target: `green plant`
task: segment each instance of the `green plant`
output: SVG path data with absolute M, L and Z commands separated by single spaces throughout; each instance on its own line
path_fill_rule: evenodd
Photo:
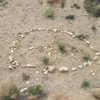
M 43 93 L 43 89 L 41 85 L 36 85 L 34 86 L 30 86 L 28 89 L 29 96 L 30 95 L 41 95 Z
M 45 16 L 49 18 L 53 18 L 54 16 L 54 11 L 52 7 L 50 5 L 45 11 Z
M 75 16 L 73 15 L 72 15 L 65 16 L 65 19 L 72 20 L 76 19 L 75 18 Z
M 88 54 L 86 54 L 82 57 L 83 61 L 89 61 L 90 59 L 90 55 Z
M 86 79 L 84 79 L 82 84 L 83 85 L 81 86 L 86 88 L 90 86 L 90 81 Z
M 77 4 L 73 4 L 72 8 L 75 7 L 73 8 L 80 9 L 80 6 Z
M 0 0 L 0 6 L 2 6 L 7 7 L 5 6 L 9 3 L 5 0 Z
M 65 0 L 61 0 L 61 8 L 64 8 L 65 6 Z
M 80 34 L 76 36 L 78 39 L 83 41 L 83 40 L 88 38 L 88 35 Z
M 86 11 L 90 13 L 96 17 L 100 17 L 100 0 L 85 0 L 84 5 L 84 6 L 86 10 Z
M 58 48 L 61 53 L 66 53 L 66 51 L 65 44 L 60 44 L 59 43 Z
M 48 57 L 44 57 L 43 60 L 43 64 L 48 65 L 50 62 Z
M 13 98 L 14 98 L 18 99 L 20 96 L 20 95 L 19 91 L 16 85 L 11 81 L 9 82 L 3 83 L 0 88 L 0 98 L 2 98 L 2 100 L 13 100 Z

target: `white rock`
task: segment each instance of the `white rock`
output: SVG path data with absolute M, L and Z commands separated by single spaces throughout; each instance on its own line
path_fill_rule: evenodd
M 90 49 L 93 50 L 94 50 L 94 48 L 91 44 L 90 46 Z
M 88 65 L 91 66 L 92 64 L 92 62 L 90 61 L 88 61 Z
M 78 68 L 75 67 L 71 68 L 71 71 L 76 71 L 77 69 Z
M 35 47 L 30 47 L 29 50 L 31 50 Z
M 45 72 L 44 70 L 44 75 L 48 74 L 48 70 L 46 70 Z
M 10 64 L 8 68 L 11 70 L 13 70 L 13 66 L 11 65 Z
M 100 64 L 100 61 L 98 61 L 98 64 Z
M 95 56 L 93 59 L 95 62 L 98 58 L 98 56 Z
M 36 74 L 39 74 L 39 71 L 36 71 Z
M 72 36 L 74 34 L 72 32 L 68 32 L 68 34 Z
M 98 56 L 100 56 L 100 53 L 98 52 L 95 54 Z
M 88 62 L 84 62 L 83 64 L 84 68 L 86 66 L 88 66 Z
M 13 58 L 10 54 L 9 59 L 9 63 L 13 62 Z
M 85 42 L 88 44 L 90 44 L 90 42 L 86 40 Z
M 68 72 L 69 71 L 68 67 L 62 67 L 58 69 L 60 70 L 58 71 L 63 72 Z
M 26 80 L 26 84 L 29 84 L 31 82 L 27 81 Z
M 27 87 L 24 88 L 19 91 L 22 93 L 26 91 L 27 89 Z
M 83 67 L 83 65 L 79 65 L 78 68 L 82 69 Z
M 93 77 L 95 74 L 95 72 L 93 72 L 92 75 Z
M 52 66 L 48 66 L 48 72 L 52 72 L 51 73 L 55 72 L 56 68 L 57 67 Z

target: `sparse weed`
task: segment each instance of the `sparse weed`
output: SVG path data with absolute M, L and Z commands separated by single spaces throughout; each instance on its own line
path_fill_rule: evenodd
M 82 57 L 83 61 L 89 61 L 90 60 L 90 56 L 91 55 L 87 54 Z
M 88 35 L 80 34 L 76 36 L 78 39 L 83 41 L 83 40 L 88 38 Z
M 50 6 L 45 10 L 45 14 L 44 15 L 48 18 L 53 18 L 54 16 L 54 11 L 52 7 Z
M 85 0 L 84 5 L 84 6 L 86 10 L 86 11 L 90 13 L 96 17 L 100 17 L 100 0 Z
M 28 74 L 24 73 L 22 75 L 23 80 L 27 81 L 28 79 L 29 81 L 30 77 Z
M 73 9 L 73 7 L 77 9 L 80 9 L 80 6 L 78 4 L 74 4 L 72 7 Z
M 3 83 L 0 88 L 0 98 L 2 98 L 2 100 L 13 100 L 13 98 L 18 99 L 20 95 L 19 91 L 16 85 L 11 81 L 9 82 Z
M 65 44 L 59 44 L 58 47 L 59 51 L 64 54 L 65 52 L 66 54 L 66 49 Z
M 45 65 L 49 65 L 50 63 L 50 61 L 48 57 L 44 57 L 43 60 L 43 64 Z
M 75 18 L 75 16 L 73 15 L 72 15 L 65 16 L 65 19 L 72 20 L 76 19 Z
M 43 89 L 41 85 L 37 85 L 33 86 L 30 86 L 28 90 L 29 95 L 37 95 L 37 96 L 42 94 L 43 93 Z
M 82 84 L 83 85 L 81 86 L 86 88 L 90 86 L 90 81 L 86 79 L 84 79 Z
M 61 0 L 61 8 L 64 8 L 65 6 L 65 0 Z

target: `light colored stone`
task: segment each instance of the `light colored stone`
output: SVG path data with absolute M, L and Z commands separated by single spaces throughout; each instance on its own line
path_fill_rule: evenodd
M 83 65 L 79 65 L 78 68 L 82 69 L 83 67 Z
M 92 75 L 93 77 L 95 74 L 95 72 L 93 72 Z
M 98 61 L 98 64 L 100 64 L 100 61 Z
M 91 92 L 95 98 L 96 98 L 100 99 L 100 88 L 95 88 L 91 90 Z
M 54 66 L 48 66 L 48 72 L 54 73 L 56 69 L 56 67 Z
M 68 32 L 68 34 L 72 36 L 74 34 L 72 32 Z
M 11 70 L 13 70 L 13 66 L 11 65 L 10 64 L 8 68 Z
M 78 68 L 75 67 L 71 68 L 71 71 L 76 71 L 77 69 Z
M 92 64 L 92 63 L 93 62 L 89 61 L 87 62 L 90 67 Z
M 63 72 L 68 72 L 69 71 L 68 67 L 62 67 L 58 69 L 60 70 L 58 71 Z
M 95 53 L 97 54 L 95 55 L 100 56 L 100 53 L 98 52 Z
M 98 56 L 95 56 L 93 59 L 95 62 L 98 58 Z
M 48 70 L 46 70 L 45 72 L 44 70 L 44 75 L 48 74 Z
M 9 59 L 9 63 L 13 62 L 13 58 L 10 54 L 8 61 Z
M 27 91 L 27 87 L 24 88 L 19 91 L 22 93 L 26 91 Z
M 88 66 L 88 62 L 84 62 L 83 65 L 84 67 Z

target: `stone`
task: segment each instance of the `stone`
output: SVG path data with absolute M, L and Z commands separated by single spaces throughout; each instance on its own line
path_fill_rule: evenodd
M 98 58 L 98 56 L 95 56 L 93 59 L 95 62 Z
M 22 93 L 26 91 L 27 91 L 27 87 L 24 88 L 19 91 Z
M 63 72 L 68 72 L 69 71 L 68 67 L 62 67 L 58 69 L 60 70 L 58 71 Z
M 76 71 L 77 69 L 78 68 L 74 67 L 70 70 L 72 71 Z
M 100 88 L 95 88 L 91 90 L 91 92 L 95 98 L 96 98 L 100 99 Z
M 56 69 L 56 67 L 52 66 L 48 66 L 48 72 L 54 73 Z
M 68 32 L 68 34 L 72 36 L 74 34 L 72 32 Z
M 13 70 L 13 66 L 11 65 L 10 64 L 8 68 L 11 70 Z
M 30 96 L 26 99 L 29 100 L 37 100 L 38 99 L 37 96 Z
M 78 68 L 82 69 L 83 67 L 83 65 L 79 65 Z
M 89 61 L 87 62 L 90 67 L 92 64 L 92 63 L 93 62 Z
M 97 54 L 95 55 L 100 56 L 100 53 L 98 52 L 95 53 Z
M 84 62 L 83 65 L 84 67 L 88 66 L 88 62 Z
M 13 58 L 10 54 L 9 59 L 9 63 L 13 62 Z
M 17 100 L 17 98 L 15 94 L 11 96 L 11 100 Z

